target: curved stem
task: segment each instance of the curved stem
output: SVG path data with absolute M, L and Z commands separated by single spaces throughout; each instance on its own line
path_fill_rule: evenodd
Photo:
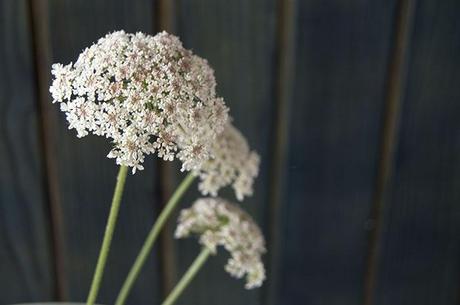
M 187 189 L 189 188 L 195 177 L 192 173 L 189 173 L 176 190 L 163 209 L 148 235 L 125 281 L 120 291 L 116 300 L 115 305 L 123 305 L 125 302 L 129 294 L 134 283 L 138 277 L 140 272 L 148 257 L 159 234 L 172 212 Z
M 87 305 L 94 305 L 98 294 L 104 271 L 114 231 L 116 224 L 118 213 L 126 179 L 128 168 L 127 166 L 120 166 L 117 178 L 117 181 L 112 200 L 110 211 L 105 231 L 102 245 L 100 251 L 96 267 L 87 301 Z
M 204 264 L 211 253 L 208 247 L 203 247 L 201 252 L 178 283 L 166 299 L 161 305 L 170 305 L 174 304 L 185 289 L 190 283 Z

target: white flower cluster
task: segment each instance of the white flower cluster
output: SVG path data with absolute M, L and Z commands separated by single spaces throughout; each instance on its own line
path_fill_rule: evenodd
M 250 149 L 246 140 L 242 134 L 231 123 L 227 123 L 225 129 L 217 138 L 212 147 L 212 158 L 203 164 L 199 171 L 200 180 L 199 189 L 203 195 L 209 195 L 216 196 L 219 189 L 231 184 L 239 201 L 243 201 L 244 196 L 253 195 L 253 183 L 258 174 L 260 159 L 258 154 Z
M 141 170 L 145 155 L 156 153 L 165 160 L 172 160 L 176 157 L 183 161 L 182 170 L 197 170 L 210 156 L 210 147 L 226 124 L 228 110 L 223 100 L 216 96 L 214 72 L 205 60 L 184 49 L 178 38 L 165 32 L 150 37 L 142 33 L 130 34 L 120 31 L 107 35 L 81 53 L 76 62 L 66 65 L 54 64 L 52 70 L 54 80 L 50 89 L 54 102 L 58 102 L 69 123 L 69 129 L 75 129 L 79 138 L 85 136 L 89 133 L 107 137 L 113 141 L 113 148 L 107 156 L 116 159 L 116 163 Z
M 260 287 L 265 278 L 265 271 L 261 256 L 266 251 L 264 238 L 259 228 L 249 215 L 238 207 L 220 198 L 200 198 L 190 208 L 182 210 L 179 219 L 179 223 L 175 233 L 176 238 L 180 238 L 187 237 L 193 234 L 200 235 L 199 241 L 203 245 L 209 248 L 215 253 L 217 246 L 223 246 L 226 250 L 230 252 L 231 256 L 225 268 L 231 275 L 237 278 L 241 278 L 246 275 L 246 289 L 250 289 Z

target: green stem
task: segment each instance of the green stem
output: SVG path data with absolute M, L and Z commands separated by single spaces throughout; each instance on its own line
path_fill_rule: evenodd
M 211 252 L 208 247 L 203 247 L 201 252 L 178 283 L 166 299 L 161 305 L 170 305 L 174 304 L 185 289 L 190 283 L 196 275 L 206 261 L 209 256 L 210 256 Z
M 189 188 L 195 177 L 192 173 L 189 173 L 176 190 L 163 209 L 148 235 L 125 281 L 120 291 L 116 300 L 115 305 L 123 305 L 125 302 L 129 294 L 134 283 L 138 277 L 140 272 L 148 257 L 159 234 L 172 212 L 187 189 Z
M 106 263 L 116 223 L 124 187 L 128 170 L 128 166 L 120 166 L 117 178 L 117 181 L 113 196 L 109 215 L 105 231 L 102 245 L 100 251 L 96 267 L 87 301 L 87 305 L 94 305 L 98 294 Z

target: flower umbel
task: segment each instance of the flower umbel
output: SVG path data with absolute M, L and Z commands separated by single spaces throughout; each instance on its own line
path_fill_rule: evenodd
M 241 278 L 246 275 L 246 289 L 250 289 L 260 287 L 265 278 L 265 270 L 261 259 L 261 255 L 266 252 L 265 247 L 265 242 L 262 233 L 257 225 L 248 214 L 238 207 L 220 198 L 200 198 L 190 208 L 182 210 L 179 218 L 179 222 L 175 234 L 176 238 L 183 238 L 194 234 L 199 235 L 199 242 L 204 246 L 208 248 L 215 253 L 217 246 L 222 246 L 231 253 L 231 257 L 224 269 L 236 278 Z
M 205 59 L 200 58 L 184 48 L 178 38 L 165 32 L 152 36 L 141 33 L 131 34 L 119 31 L 107 35 L 81 53 L 76 62 L 66 65 L 54 64 L 52 71 L 54 78 L 50 91 L 53 97 L 53 102 L 59 102 L 62 111 L 66 113 L 69 129 L 75 129 L 79 138 L 91 133 L 112 139 L 113 147 L 107 157 L 116 158 L 117 164 L 124 165 L 141 170 L 145 155 L 155 153 L 165 160 L 172 160 L 177 157 L 182 161 L 182 170 L 197 170 L 210 156 L 210 146 L 225 126 L 228 110 L 222 98 L 217 96 L 215 90 L 216 84 L 213 71 Z
M 199 171 L 199 176 L 201 181 L 199 184 L 199 189 L 203 195 L 209 195 L 216 196 L 219 189 L 231 184 L 239 201 L 243 200 L 245 196 L 253 195 L 253 183 L 258 174 L 260 160 L 259 155 L 255 152 L 250 150 L 248 143 L 242 134 L 231 123 L 227 123 L 223 132 L 217 138 L 212 147 L 212 158 L 206 162 L 204 162 Z

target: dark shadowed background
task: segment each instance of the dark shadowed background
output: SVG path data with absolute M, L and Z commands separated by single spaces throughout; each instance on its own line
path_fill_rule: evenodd
M 49 88 L 51 63 L 75 61 L 80 51 L 110 31 L 122 29 L 129 32 L 141 31 L 152 34 L 164 29 L 179 36 L 186 47 L 208 60 L 215 69 L 219 93 L 224 97 L 238 126 L 263 158 L 255 195 L 243 203 L 260 224 L 268 240 L 267 270 L 269 279 L 263 288 L 245 292 L 242 281 L 233 280 L 224 272 L 225 253 L 211 259 L 177 304 L 202 305 L 451 305 L 460 303 L 460 1 L 456 0 L 284 0 L 0 0 L 0 304 L 33 301 L 62 300 L 83 301 L 86 297 L 106 221 L 117 169 L 114 161 L 106 158 L 110 146 L 105 139 L 90 136 L 79 140 L 69 129 L 57 106 L 50 103 Z M 176 165 L 167 165 L 150 156 L 144 170 L 129 178 L 99 300 L 102 304 L 111 304 L 144 238 L 166 199 L 182 177 Z M 152 255 L 127 304 L 133 305 L 158 304 L 200 250 L 195 240 L 173 241 L 173 221 Z M 181 206 L 188 206 L 198 194 L 191 190 Z

